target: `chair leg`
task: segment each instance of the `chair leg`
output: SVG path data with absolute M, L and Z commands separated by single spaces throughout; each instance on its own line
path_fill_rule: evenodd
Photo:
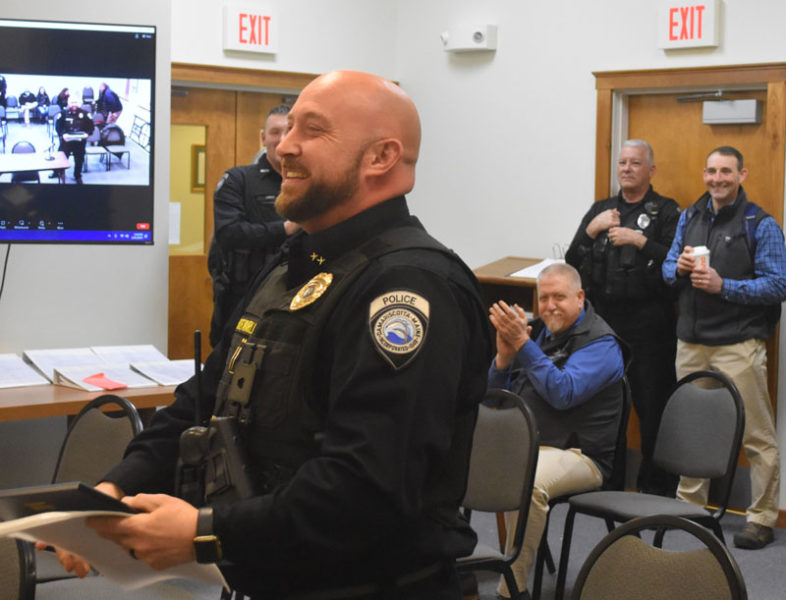
M 496 519 L 498 531 L 498 535 L 500 552 L 504 554 L 505 553 L 507 533 L 504 512 L 496 512 Z
M 616 524 L 612 519 L 606 518 L 605 521 L 607 528 L 607 529 L 609 533 L 615 529 L 616 528 Z
M 665 538 L 666 529 L 661 527 L 661 528 L 656 529 L 653 541 L 653 546 L 657 548 L 662 548 L 663 542 L 664 536 Z
M 717 519 L 713 518 L 714 519 L 709 520 L 709 527 L 722 543 L 726 545 L 725 539 L 720 523 Z
M 531 595 L 532 600 L 539 600 L 542 587 L 543 571 L 544 563 L 551 574 L 555 573 L 555 567 L 548 543 L 548 530 L 550 519 L 550 511 L 547 512 L 542 536 L 539 544 L 535 562 L 535 570 Z
M 564 594 L 566 576 L 572 538 L 572 533 L 575 516 L 575 510 L 571 506 L 568 512 L 566 518 L 563 536 L 563 540 L 555 592 L 555 600 L 563 600 Z

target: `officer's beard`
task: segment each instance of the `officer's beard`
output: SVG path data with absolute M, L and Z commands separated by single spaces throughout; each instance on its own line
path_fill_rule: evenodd
M 284 218 L 297 223 L 302 223 L 321 216 L 345 202 L 354 195 L 358 187 L 359 181 L 360 166 L 362 157 L 362 152 L 348 171 L 337 182 L 312 181 L 304 192 L 296 193 L 288 193 L 283 185 L 281 191 L 275 202 L 276 211 Z M 292 165 L 282 166 L 282 173 Z

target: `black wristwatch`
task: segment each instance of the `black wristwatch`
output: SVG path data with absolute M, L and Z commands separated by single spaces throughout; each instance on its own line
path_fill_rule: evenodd
M 222 546 L 220 541 L 213 531 L 213 508 L 208 506 L 200 508 L 198 514 L 196 536 L 193 541 L 196 555 L 196 561 L 199 563 L 218 563 L 222 558 Z

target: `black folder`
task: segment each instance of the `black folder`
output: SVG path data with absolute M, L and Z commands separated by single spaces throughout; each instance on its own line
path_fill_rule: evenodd
M 69 482 L 49 485 L 0 490 L 0 521 L 6 521 L 52 511 L 88 511 L 99 510 L 132 513 L 136 512 L 121 501 L 103 493 L 88 485 L 80 482 Z

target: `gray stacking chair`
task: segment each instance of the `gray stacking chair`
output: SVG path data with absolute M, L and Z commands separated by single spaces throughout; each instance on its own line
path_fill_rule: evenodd
M 35 581 L 31 575 L 29 566 L 32 560 L 32 548 L 30 544 L 9 537 L 0 537 L 0 600 L 34 600 Z
M 625 374 L 618 383 L 622 389 L 622 403 L 615 447 L 615 452 L 611 474 L 602 486 L 602 490 L 624 490 L 627 461 L 627 432 L 632 403 L 629 382 Z M 551 510 L 558 504 L 568 503 L 573 494 L 551 498 L 543 534 L 536 558 L 533 584 L 531 592 L 532 600 L 539 600 L 541 595 L 544 565 L 552 575 L 556 571 L 548 544 L 548 532 Z M 613 522 L 607 521 L 608 531 L 614 529 Z
M 492 389 L 487 391 L 486 397 L 480 407 L 474 434 L 467 488 L 462 505 L 469 515 L 472 511 L 497 512 L 518 510 L 520 516 L 508 552 L 501 551 L 479 542 L 472 555 L 457 560 L 457 568 L 460 572 L 477 570 L 503 573 L 512 599 L 520 596 L 512 571 L 511 566 L 519 554 L 524 536 L 537 462 L 539 439 L 533 414 L 518 395 L 506 390 Z
M 689 519 L 711 529 L 721 542 L 725 543 L 719 520 L 726 512 L 744 429 L 744 410 L 742 400 L 736 386 L 724 375 L 711 371 L 700 371 L 688 375 L 677 382 L 664 410 L 657 435 L 653 458 L 655 464 L 673 475 L 711 479 L 713 507 L 703 507 L 677 499 L 642 493 L 621 491 L 598 491 L 576 495 L 569 500 L 555 597 L 560 600 L 563 596 L 574 521 L 577 512 L 621 524 L 637 517 L 661 514 Z M 696 380 L 716 387 L 708 388 L 695 385 Z
M 132 438 L 142 430 L 142 422 L 134 405 L 125 398 L 105 393 L 86 404 L 70 424 L 58 457 L 52 483 L 79 481 L 93 485 L 115 465 L 121 460 L 126 447 Z M 34 585 L 74 577 L 63 569 L 51 551 L 36 551 L 26 566 L 32 575 Z M 103 412 L 109 408 L 113 413 Z
M 674 516 L 656 515 L 633 519 L 605 536 L 592 551 L 580 571 L 571 596 L 573 600 L 747 600 L 747 591 L 740 569 L 728 549 L 708 530 L 689 520 Z M 651 529 L 660 532 L 664 530 L 679 530 L 689 534 L 699 542 L 697 549 L 695 542 L 685 551 L 665 550 L 647 543 L 640 536 L 640 532 Z M 656 540 L 663 538 L 656 534 Z

